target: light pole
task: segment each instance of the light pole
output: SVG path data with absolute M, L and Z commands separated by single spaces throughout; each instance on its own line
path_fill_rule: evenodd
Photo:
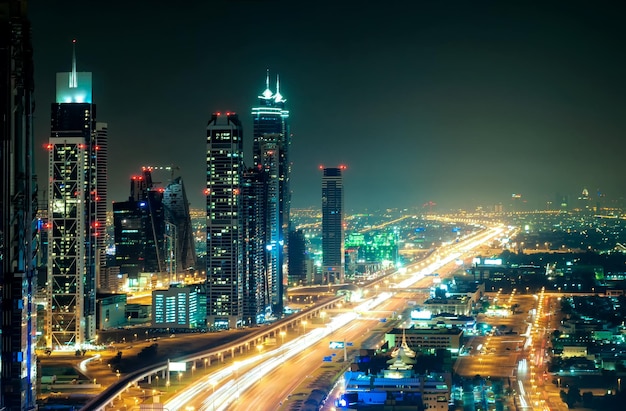
M 281 345 L 284 345 L 284 340 L 286 333 L 285 331 L 282 331 L 279 333 L 281 337 Z
M 259 352 L 260 355 L 263 348 L 263 345 L 261 344 L 257 345 L 256 347 Z
M 307 321 L 302 321 L 303 330 L 303 334 L 306 334 L 306 329 Z
M 206 371 L 207 363 L 208 359 L 206 358 L 204 358 L 204 368 Z
M 323 324 L 325 324 L 325 320 L 327 313 L 324 311 L 323 310 L 320 314 L 320 315 L 322 319 Z

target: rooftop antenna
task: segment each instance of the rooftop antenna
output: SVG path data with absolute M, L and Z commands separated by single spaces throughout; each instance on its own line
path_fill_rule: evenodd
M 72 70 L 69 77 L 69 88 L 77 88 L 77 81 L 76 60 L 76 55 L 75 51 L 76 39 L 73 39 L 72 44 L 73 44 L 72 63 Z
M 266 71 L 266 89 L 269 89 L 270 79 L 269 68 L 267 68 Z

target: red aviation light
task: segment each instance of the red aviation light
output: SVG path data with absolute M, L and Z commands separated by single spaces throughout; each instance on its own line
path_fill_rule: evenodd
M 78 144 L 78 148 L 81 149 L 85 149 L 86 145 L 85 147 L 85 144 Z
M 346 170 L 347 168 L 347 166 L 345 165 L 341 165 L 338 167 L 342 170 Z
M 45 148 L 48 150 L 51 150 L 49 151 L 53 150 L 54 146 L 53 144 L 47 143 L 49 144 L 45 144 L 44 147 Z
M 209 195 L 211 192 L 211 190 L 207 188 L 207 189 L 204 190 L 204 195 Z
M 165 191 L 164 188 L 158 188 L 158 190 L 156 190 L 160 193 L 163 193 Z
M 97 151 L 101 149 L 100 148 L 99 146 L 95 146 L 95 150 Z
M 324 169 L 324 166 L 323 165 L 319 165 L 319 169 L 322 170 Z
M 233 190 L 234 195 L 238 195 L 240 194 L 240 190 L 238 188 Z

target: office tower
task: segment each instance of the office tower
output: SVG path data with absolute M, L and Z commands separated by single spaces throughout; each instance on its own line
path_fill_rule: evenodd
M 290 208 L 291 194 L 289 185 L 291 168 L 289 157 L 290 136 L 288 123 L 289 111 L 285 109 L 285 100 L 280 93 L 280 85 L 278 77 L 276 83 L 276 94 L 270 90 L 269 71 L 266 78 L 266 89 L 259 97 L 259 106 L 252 109 L 253 123 L 253 155 L 254 167 L 265 171 L 267 175 L 267 192 L 265 241 L 267 250 L 267 257 L 265 263 L 265 269 L 268 280 L 271 303 L 275 315 L 282 315 L 288 264 L 288 235 L 290 228 Z
M 207 175 L 206 198 L 207 224 L 207 308 L 207 326 L 217 328 L 234 328 L 241 325 L 243 317 L 243 243 L 242 220 L 242 198 L 241 193 L 243 173 L 243 152 L 242 125 L 237 115 L 232 113 L 221 114 L 217 113 L 212 115 L 207 127 Z
M 289 262 L 289 276 L 290 284 L 295 285 L 304 285 L 308 283 L 307 276 L 308 272 L 307 263 L 308 258 L 307 249 L 307 241 L 303 230 L 295 230 L 290 232 L 289 245 L 289 251 L 290 255 Z
M 265 322 L 267 316 L 271 316 L 271 306 L 268 293 L 269 288 L 265 274 L 265 257 L 266 251 L 265 244 L 266 212 L 266 173 L 262 170 L 252 168 L 244 171 L 242 188 L 243 214 L 243 236 L 244 240 L 243 247 L 243 318 L 246 324 L 256 324 Z
M 344 219 L 342 170 L 346 168 L 342 166 L 337 168 L 323 168 L 322 191 L 322 251 L 323 255 L 322 270 L 324 280 L 329 283 L 340 282 L 344 282 L 344 230 L 343 225 Z
M 95 136 L 94 141 L 95 145 L 96 179 L 95 198 L 96 206 L 96 220 L 95 224 L 96 248 L 96 260 L 95 264 L 96 270 L 96 280 L 97 288 L 103 287 L 104 270 L 106 269 L 106 223 L 108 180 L 108 127 L 107 123 L 99 122 L 95 122 Z
M 169 271 L 175 273 L 194 268 L 196 264 L 196 254 L 190 215 L 189 203 L 187 199 L 184 185 L 181 177 L 177 177 L 166 186 L 163 195 L 163 203 L 165 211 L 165 217 L 166 223 L 175 236 L 173 252 L 169 260 L 171 264 Z
M 34 89 L 31 30 L 26 11 L 26 1 L 14 0 L 0 0 L 0 157 L 2 167 L 0 171 L 0 275 L 2 279 L 0 311 L 1 316 L 0 323 L 0 409 L 13 411 L 36 410 L 36 356 L 35 351 L 36 311 L 33 303 L 36 289 L 36 276 L 33 264 L 34 250 L 33 244 L 36 207 L 36 189 L 33 170 L 33 130 L 32 123 L 34 107 L 33 93 Z
M 140 273 L 166 273 L 166 245 L 165 236 L 166 232 L 165 213 L 163 202 L 163 189 L 158 188 L 153 184 L 151 168 L 144 168 L 141 175 L 133 176 L 130 182 L 131 190 L 128 202 L 113 202 L 114 231 L 116 252 L 115 257 L 116 265 L 120 267 L 120 275 L 128 275 L 128 287 L 132 289 L 140 288 Z
M 56 74 L 56 100 L 51 109 L 51 133 L 48 146 L 49 154 L 48 217 L 49 227 L 48 280 L 47 288 L 48 300 L 47 318 L 48 346 L 55 348 L 79 348 L 95 339 L 96 323 L 96 266 L 98 251 L 97 247 L 99 234 L 97 180 L 98 153 L 96 142 L 96 107 L 92 100 L 92 72 L 77 72 L 74 50 L 71 71 Z

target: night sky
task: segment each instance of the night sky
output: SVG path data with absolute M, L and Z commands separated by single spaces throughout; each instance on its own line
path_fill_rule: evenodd
M 144 165 L 178 165 L 193 207 L 204 207 L 203 193 L 206 177 L 206 125 L 213 111 L 238 112 L 244 124 L 245 162 L 251 166 L 252 126 L 250 111 L 264 87 L 266 69 L 281 76 L 281 91 L 291 112 L 293 207 L 321 207 L 321 173 L 317 166 L 348 165 L 344 177 L 346 210 L 420 206 L 427 201 L 436 201 L 440 210 L 508 202 L 512 193 L 520 193 L 533 205 L 542 207 L 559 193 L 577 196 L 585 186 L 594 196 L 598 189 L 610 199 L 625 197 L 626 63 L 626 27 L 622 2 L 398 1 L 207 1 L 31 0 L 29 13 L 33 27 L 36 80 L 36 142 L 39 149 L 49 137 L 50 104 L 54 99 L 55 72 L 71 70 L 71 39 L 77 38 L 78 71 L 93 71 L 97 120 L 109 123 L 109 201 L 125 201 L 129 193 L 129 178 Z M 43 147 L 37 151 L 37 170 L 42 191 L 46 189 L 47 154 Z

